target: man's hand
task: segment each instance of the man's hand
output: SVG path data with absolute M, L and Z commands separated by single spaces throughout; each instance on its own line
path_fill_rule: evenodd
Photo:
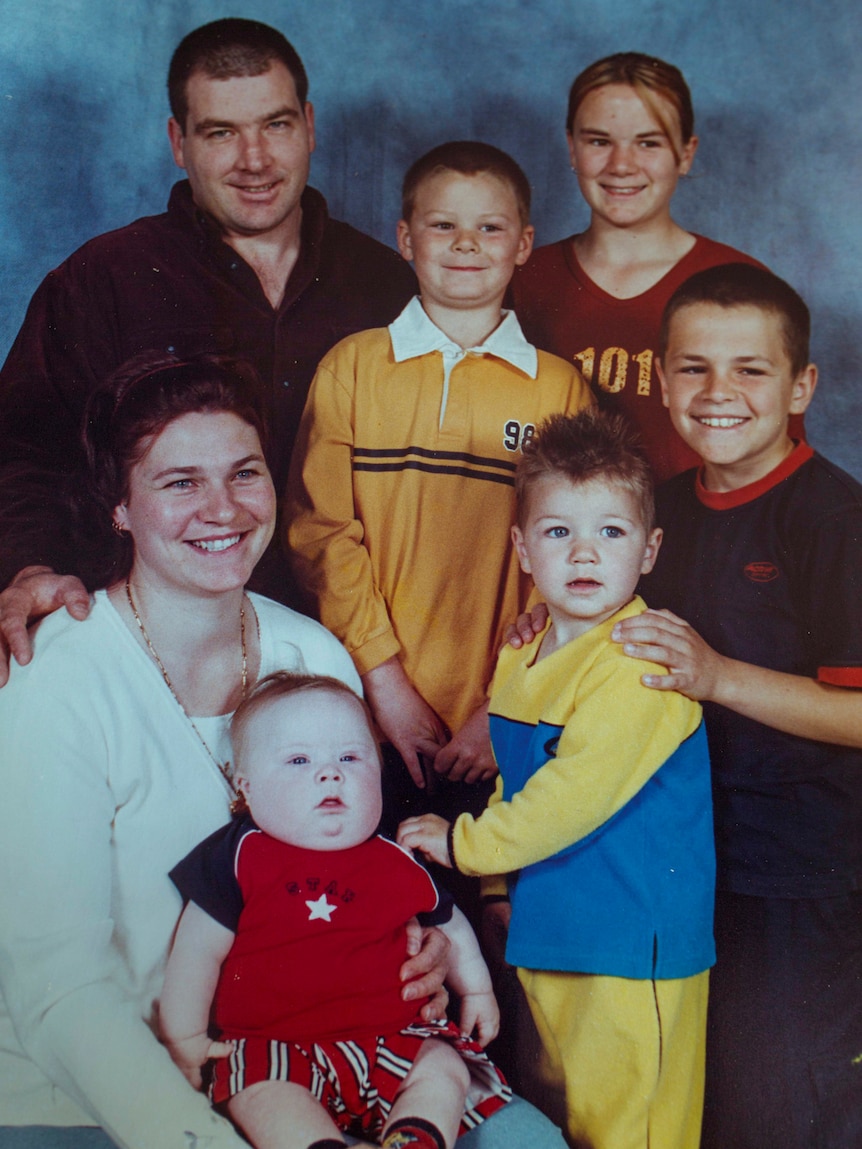
M 362 675 L 363 690 L 375 720 L 385 740 L 390 741 L 402 758 L 416 785 L 421 788 L 426 787 L 422 758 L 433 760 L 448 740 L 448 734 L 440 719 L 410 683 L 398 658 L 394 657 Z
M 661 690 L 676 690 L 695 700 L 714 700 L 724 667 L 728 660 L 711 648 L 689 624 L 667 610 L 648 610 L 641 614 L 618 622 L 612 633 L 613 640 L 623 645 L 624 652 L 632 657 L 662 664 L 669 668 L 666 675 L 646 674 L 641 677 L 645 686 Z
M 474 783 L 494 777 L 498 771 L 491 747 L 487 702 L 474 712 L 461 729 L 435 756 L 433 766 L 436 773 L 447 777 L 451 780 Z
M 0 595 L 0 688 L 8 681 L 10 657 L 14 657 L 20 665 L 26 665 L 33 656 L 27 626 L 64 606 L 73 618 L 83 621 L 90 612 L 90 600 L 84 584 L 75 576 L 60 576 L 44 565 L 23 568 Z
M 438 815 L 431 813 L 409 818 L 402 822 L 398 828 L 397 837 L 398 844 L 405 848 L 418 850 L 426 858 L 448 868 L 453 868 L 448 849 L 448 834 L 450 823 Z
M 432 927 L 423 929 L 414 917 L 408 924 L 408 960 L 401 966 L 400 977 L 403 984 L 402 998 L 405 1002 L 426 997 L 430 998 L 422 1008 L 420 1015 L 426 1021 L 445 1019 L 448 996 L 443 984 L 448 972 L 450 942 L 440 930 Z
M 507 627 L 504 636 L 505 642 L 517 649 L 532 643 L 545 628 L 549 615 L 546 603 L 537 603 L 529 612 L 521 613 L 515 622 Z

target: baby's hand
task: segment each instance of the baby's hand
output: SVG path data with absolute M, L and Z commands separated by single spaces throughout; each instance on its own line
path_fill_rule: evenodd
M 202 1067 L 209 1059 L 220 1059 L 230 1056 L 234 1049 L 233 1043 L 213 1041 L 204 1033 L 187 1038 L 166 1042 L 171 1057 L 186 1078 L 195 1089 L 200 1090 L 202 1086 Z
M 476 1040 L 483 1049 L 495 1038 L 499 1030 L 500 1010 L 492 990 L 465 994 L 461 1000 L 460 1027 L 463 1033 L 471 1037 L 476 1030 Z
M 399 827 L 397 835 L 398 844 L 408 849 L 417 850 L 425 857 L 441 865 L 452 868 L 452 862 L 449 856 L 448 841 L 449 822 L 435 814 L 427 814 L 406 819 Z

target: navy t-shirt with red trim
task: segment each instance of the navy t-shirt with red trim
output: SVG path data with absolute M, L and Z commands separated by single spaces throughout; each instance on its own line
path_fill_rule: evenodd
M 668 608 L 690 623 L 718 652 L 746 662 L 840 686 L 862 688 L 862 485 L 802 442 L 772 474 L 750 486 L 722 494 L 705 489 L 694 470 L 667 481 L 657 492 L 657 520 L 665 535 L 653 573 L 642 580 L 641 592 L 652 609 Z M 712 703 L 704 704 L 713 770 L 719 889 L 758 896 L 820 897 L 862 888 L 862 751 L 786 734 Z

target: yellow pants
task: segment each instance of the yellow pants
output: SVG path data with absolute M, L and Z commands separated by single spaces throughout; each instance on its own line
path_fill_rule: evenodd
M 564 1130 L 573 1149 L 698 1149 L 703 1103 L 708 972 L 680 980 L 635 980 L 616 977 L 517 969 L 537 1031 L 539 1047 L 535 1069 L 535 1100 Z

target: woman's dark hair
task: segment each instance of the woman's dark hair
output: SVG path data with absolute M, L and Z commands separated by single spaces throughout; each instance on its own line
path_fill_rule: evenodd
M 148 351 L 124 363 L 93 392 L 86 407 L 82 432 L 89 473 L 90 522 L 84 524 L 88 545 L 94 556 L 85 566 L 84 579 L 90 586 L 102 586 L 126 576 L 131 568 L 134 548 L 129 534 L 119 535 L 112 528 L 114 508 L 127 499 L 130 470 L 144 456 L 152 441 L 171 422 L 184 415 L 199 412 L 232 412 L 256 430 L 265 454 L 268 448 L 262 386 L 255 369 L 245 361 L 214 355 L 202 355 L 185 360 Z

